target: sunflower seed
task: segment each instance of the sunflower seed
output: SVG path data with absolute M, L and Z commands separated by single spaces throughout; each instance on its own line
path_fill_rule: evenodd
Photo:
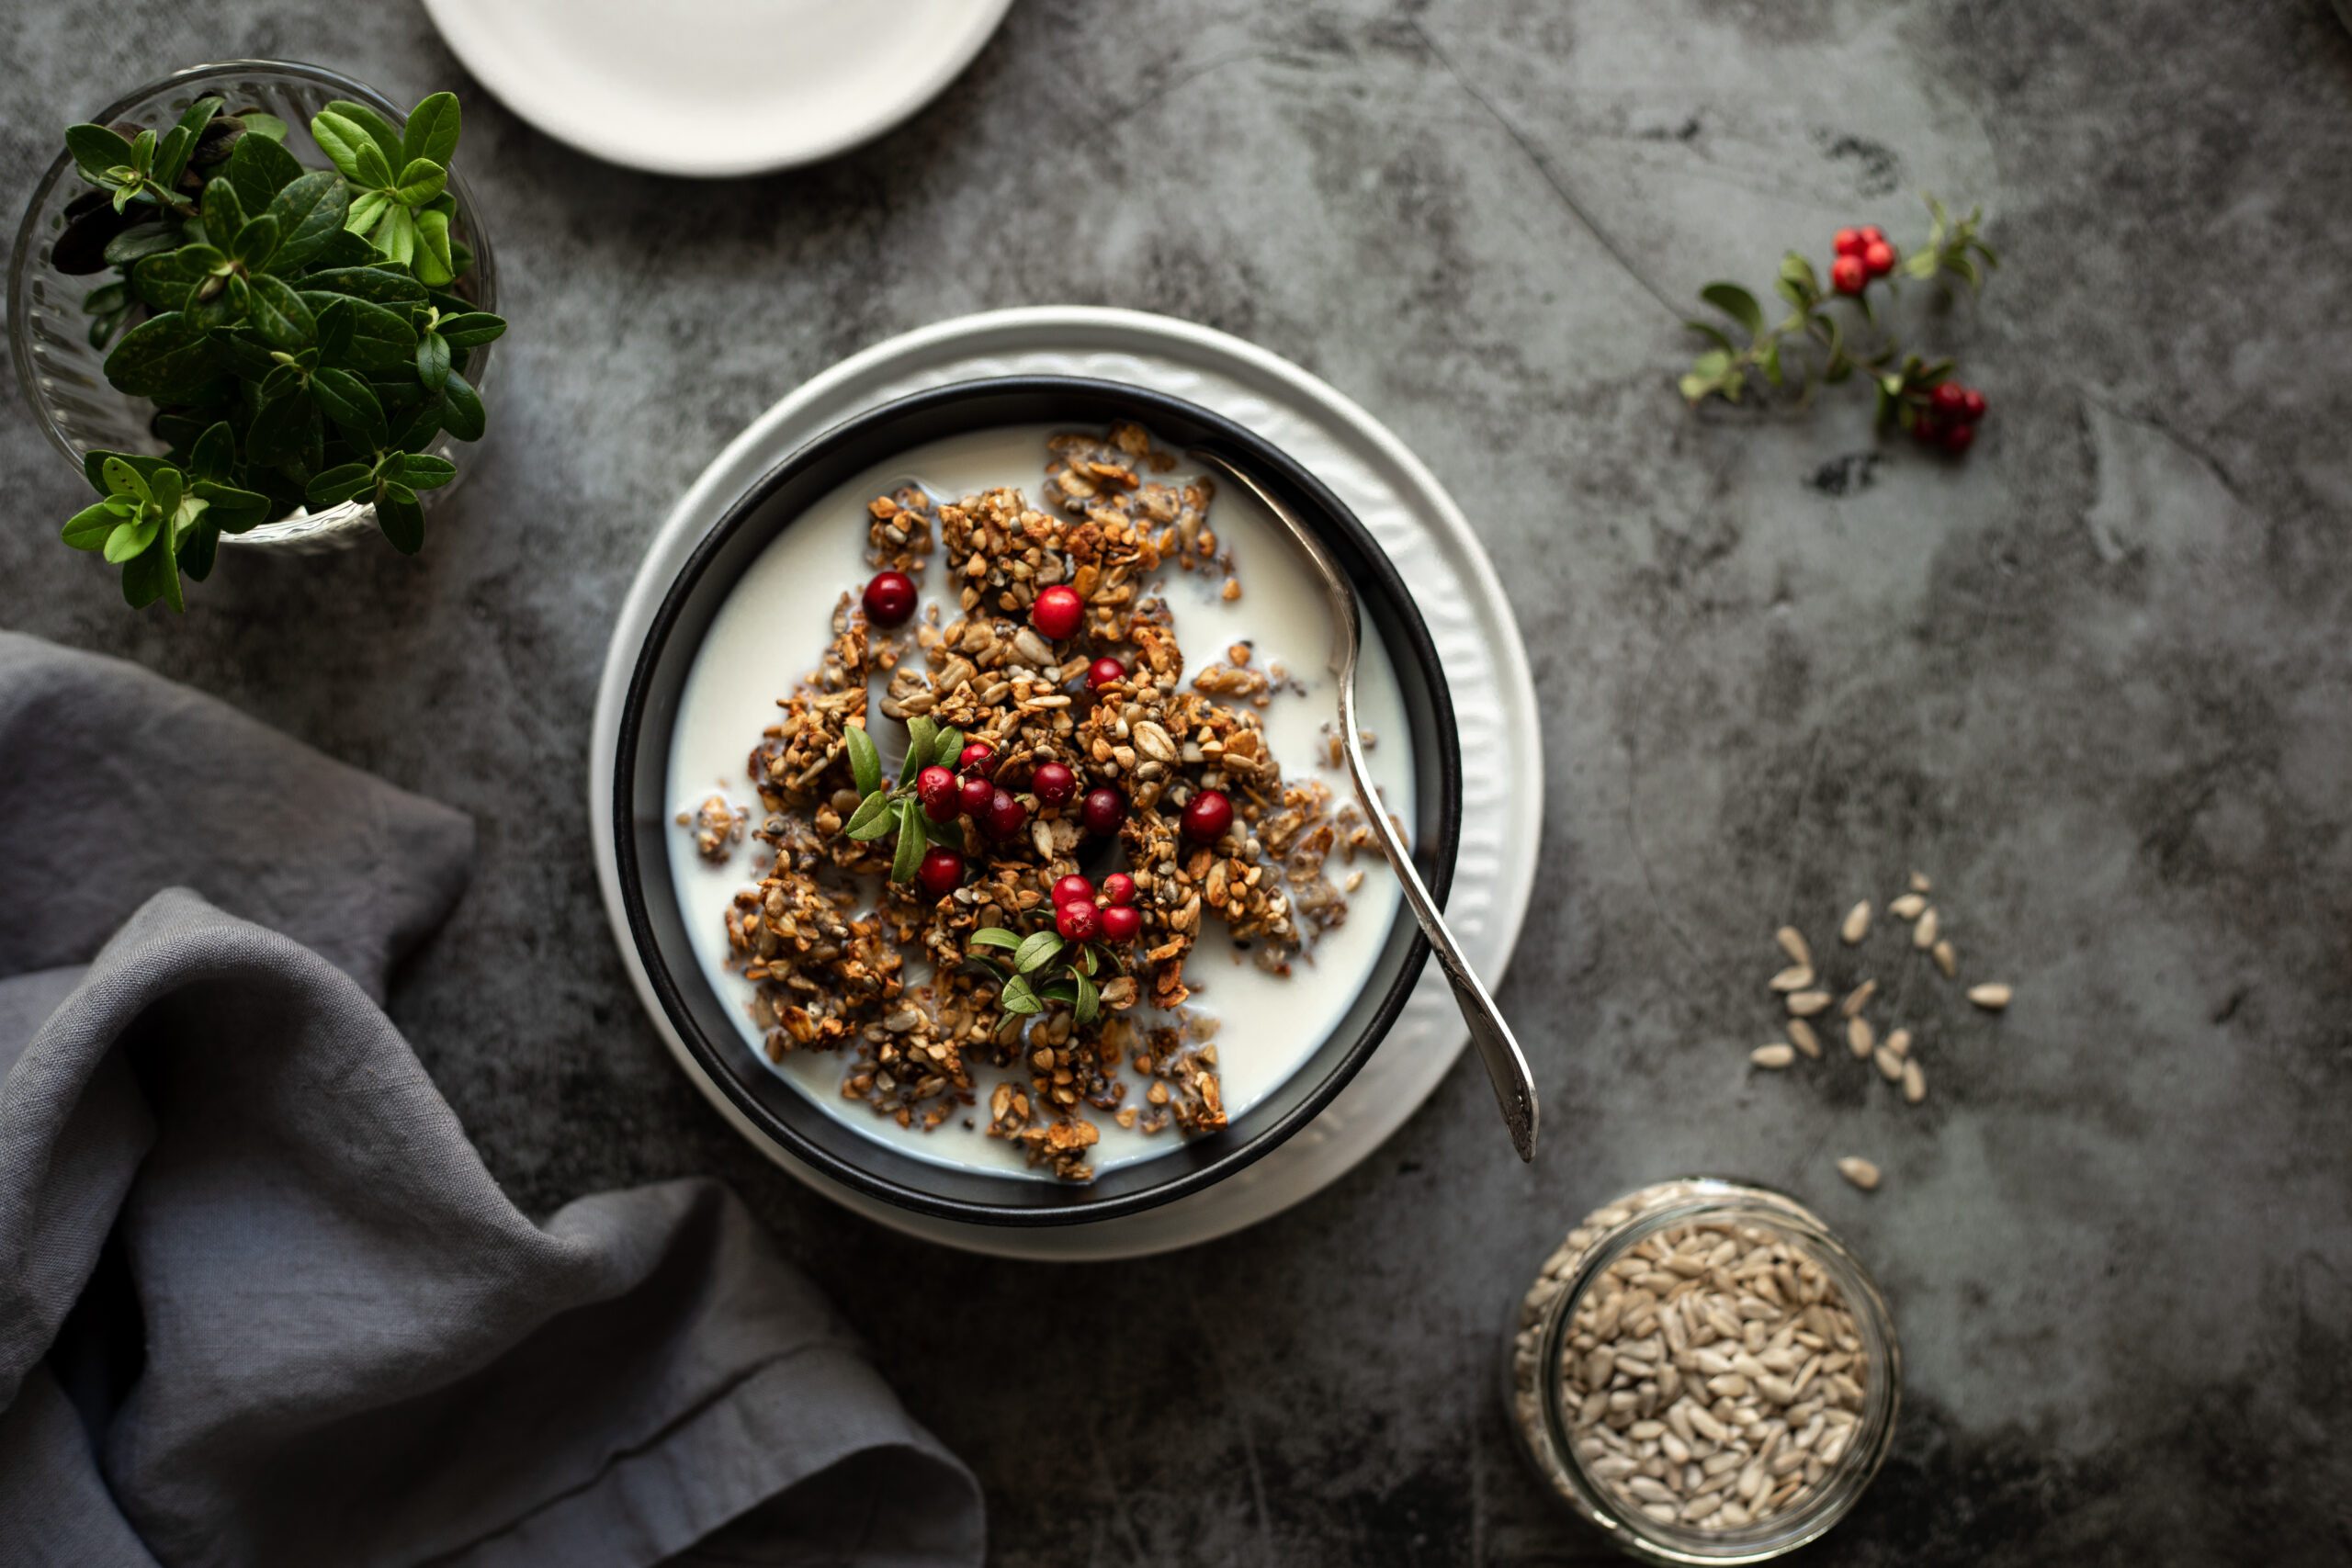
M 1968 999 L 1980 1008 L 1996 1012 L 2006 1008 L 2013 996 L 2011 987 L 2005 983 L 1984 983 L 1970 987 L 1967 993 Z
M 1800 964 L 1782 969 L 1774 975 L 1769 982 L 1769 988 L 1775 992 L 1788 992 L 1802 991 L 1812 986 L 1815 977 L 1813 969 L 1808 965 Z
M 1865 1191 L 1874 1190 L 1880 1184 L 1882 1173 L 1877 1166 L 1869 1160 L 1859 1156 L 1845 1156 L 1837 1160 L 1837 1168 L 1841 1175 L 1854 1186 Z
M 1787 998 L 1787 1010 L 1791 1015 L 1799 1018 L 1806 1018 L 1821 1013 L 1830 1006 L 1832 999 L 1828 992 L 1817 990 L 1808 990 L 1790 994 Z
M 1904 1058 L 1883 1044 L 1873 1053 L 1873 1059 L 1881 1074 L 1891 1082 L 1899 1082 L 1904 1075 Z
M 1866 979 L 1849 993 L 1840 1007 L 1841 1016 L 1849 1019 L 1857 1017 L 1876 992 L 1878 983 L 1873 979 Z
M 1923 1068 L 1917 1060 L 1907 1060 L 1903 1064 L 1901 1084 L 1903 1097 L 1907 1103 L 1917 1105 L 1924 1100 L 1927 1093 Z
M 1888 912 L 1895 918 L 1907 921 L 1916 919 L 1928 907 L 1927 899 L 1916 891 L 1899 897 L 1889 903 Z
M 1848 1021 L 1847 1033 L 1850 1053 L 1857 1058 L 1867 1058 L 1871 1055 L 1876 1044 L 1873 1027 L 1866 1018 L 1855 1017 Z
M 1841 938 L 1848 946 L 1860 943 L 1867 934 L 1871 924 L 1872 907 L 1868 899 L 1857 903 L 1847 915 L 1840 930 Z
M 1914 891 L 1923 894 L 1931 892 L 1931 883 L 1924 874 L 1915 870 L 1909 874 L 1909 886 Z
M 1912 1032 L 1906 1028 L 1898 1028 L 1890 1032 L 1883 1043 L 1884 1048 L 1892 1052 L 1898 1057 L 1907 1057 L 1912 1041 Z
M 1949 939 L 1939 939 L 1931 950 L 1931 955 L 1936 965 L 1947 979 L 1956 977 L 1957 963 L 1956 951 Z
M 1776 1043 L 1755 1048 L 1750 1055 L 1751 1062 L 1757 1066 L 1770 1070 L 1785 1069 L 1793 1063 L 1795 1053 L 1792 1047 L 1786 1043 Z
M 1822 1048 L 1817 1035 L 1810 1024 L 1802 1019 L 1792 1018 L 1787 1023 L 1787 1034 L 1789 1042 L 1807 1057 L 1817 1059 L 1822 1055 Z
M 1810 966 L 1814 959 L 1804 936 L 1793 927 L 1784 925 L 1776 931 L 1776 940 L 1782 950 L 1793 963 L 1800 965 Z
M 1931 949 L 1938 937 L 1938 913 L 1932 907 L 1921 913 L 1914 927 L 1912 939 L 1914 948 L 1920 951 L 1927 951 Z

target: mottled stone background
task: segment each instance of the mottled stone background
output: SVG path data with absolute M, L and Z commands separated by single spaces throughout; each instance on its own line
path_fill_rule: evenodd
M 511 118 L 458 69 L 414 7 L 7 3 L 0 164 L 25 188 L 65 122 L 169 66 L 235 53 L 320 59 L 405 97 L 468 91 L 467 171 L 493 217 L 509 315 L 487 444 L 423 557 L 232 564 L 184 620 L 127 614 L 108 573 L 53 540 L 79 484 L 13 400 L 0 419 L 15 525 L 0 540 L 0 620 L 186 679 L 481 822 L 477 883 L 391 1004 L 496 1173 L 527 1206 L 682 1172 L 726 1177 L 872 1336 L 911 1406 L 981 1472 L 1003 1563 L 1535 1564 L 1606 1558 L 1521 1472 L 1498 1410 L 1495 1357 L 1507 1304 L 1576 1213 L 1631 1184 L 1694 1167 L 1753 1174 L 1809 1194 L 1873 1261 L 1894 1302 L 1910 1368 L 1900 1441 L 1881 1482 L 1815 1559 L 1834 1563 L 2338 1562 L 2352 1555 L 2352 861 L 2346 588 L 2352 588 L 2352 41 L 2324 0 L 1840 3 L 1837 0 L 1365 0 L 1311 6 L 1023 0 L 970 73 L 913 125 L 814 172 L 718 185 L 677 184 L 591 164 Z M 1532 1169 L 1510 1160 L 1473 1066 L 1350 1179 L 1253 1233 L 1137 1266 L 1040 1269 L 935 1252 L 832 1211 L 732 1137 L 657 1046 L 625 983 L 594 889 L 581 790 L 592 694 L 611 615 L 657 519 L 732 432 L 812 372 L 888 333 L 978 308 L 1060 300 L 1139 306 L 1238 332 L 1327 377 L 1398 430 L 1459 496 L 1510 587 L 1548 717 L 1544 888 L 1506 986 L 1546 1099 L 1546 1146 Z M 1922 187 L 1989 207 L 2006 262 L 1984 307 L 1928 323 L 1994 402 L 1978 450 L 1958 466 L 1875 444 L 1859 395 L 1804 412 L 1684 412 L 1670 387 L 1691 291 L 1865 220 L 1916 236 Z M 1917 865 L 1932 874 L 1967 963 L 2019 988 L 1997 1024 L 1919 979 L 1908 990 L 1935 1093 L 1909 1115 L 1854 1063 L 1753 1079 L 1743 1053 L 1770 1032 L 1769 931 L 1790 915 L 1825 937 L 1838 910 Z M 1830 1161 L 1856 1151 L 1887 1168 L 1874 1198 L 1844 1188 Z

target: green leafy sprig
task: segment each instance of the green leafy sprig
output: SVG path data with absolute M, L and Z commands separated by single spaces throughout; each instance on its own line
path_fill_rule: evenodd
M 1051 1001 L 1070 1006 L 1076 1023 L 1083 1027 L 1101 1016 L 1102 1005 L 1095 977 L 1104 966 L 1121 971 L 1124 962 L 1114 950 L 1099 942 L 1069 941 L 1051 929 L 1042 929 L 1023 935 L 1001 927 L 985 927 L 971 934 L 966 958 L 996 976 L 1000 982 L 1000 1004 L 1009 1017 L 1041 1013 Z M 984 949 L 1010 954 L 1001 960 Z
M 910 884 L 915 878 L 927 847 L 933 844 L 961 852 L 965 845 L 959 822 L 933 822 L 923 810 L 915 794 L 914 780 L 935 759 L 957 758 L 966 741 L 962 732 L 954 727 L 942 727 L 927 716 L 916 716 L 908 722 L 909 745 L 896 784 L 885 788 L 882 761 L 876 745 L 863 725 L 852 724 L 845 730 L 845 741 L 860 801 L 843 829 L 851 839 L 867 842 L 896 835 L 890 881 Z
M 1728 326 L 1696 319 L 1685 323 L 1710 343 L 1678 383 L 1682 395 L 1694 405 L 1716 396 L 1736 404 L 1751 389 L 1793 388 L 1801 403 L 1809 401 L 1816 386 L 1835 386 L 1866 373 L 1876 389 L 1878 419 L 1883 427 L 1910 427 L 1925 410 L 1930 390 L 1952 373 L 1951 359 L 1930 360 L 1906 351 L 1871 302 L 1868 289 L 1851 295 L 1826 288 L 1810 260 L 1793 250 L 1784 256 L 1774 289 L 1791 309 L 1781 321 L 1768 321 L 1763 306 L 1752 293 L 1736 283 L 1719 281 L 1702 287 L 1700 298 L 1727 320 Z M 1931 230 L 1925 244 L 1908 254 L 1884 280 L 1892 295 L 1897 276 L 1921 282 L 1956 280 L 1974 292 L 1999 261 L 1981 236 L 1982 209 L 1955 220 L 1942 202 L 1930 194 Z
M 153 431 L 170 446 L 164 458 L 96 452 L 85 467 L 102 501 L 68 524 L 65 541 L 122 565 L 127 600 L 184 606 L 178 578 L 203 580 L 219 537 L 294 510 L 365 500 L 394 548 L 412 554 L 423 545 L 422 492 L 450 482 L 456 466 L 425 451 L 443 434 L 470 443 L 485 434 L 486 411 L 465 373 L 475 352 L 504 333 L 504 321 L 477 309 L 465 291 L 475 257 L 449 231 L 456 206 L 446 186 L 461 125 L 457 98 L 442 92 L 421 101 L 398 129 L 366 106 L 336 100 L 312 118 L 311 134 L 334 167 L 308 171 L 284 145 L 285 124 L 260 112 L 226 113 L 220 97 L 200 99 L 166 132 L 84 124 L 67 129 L 67 149 L 94 196 L 74 205 L 52 255 L 62 270 L 118 272 L 85 299 L 93 346 L 113 345 L 103 369 L 115 389 L 156 404 Z

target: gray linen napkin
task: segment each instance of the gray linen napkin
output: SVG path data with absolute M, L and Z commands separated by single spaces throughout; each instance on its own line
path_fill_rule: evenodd
M 582 1199 L 536 1225 L 503 1197 L 379 1003 L 390 966 L 439 921 L 463 886 L 472 831 L 463 818 L 311 752 L 218 703 L 120 663 L 0 632 L 0 1562 L 17 1564 L 556 1564 L 635 1568 L 665 1561 L 902 1565 L 978 1562 L 982 1550 L 981 1502 L 970 1473 L 906 1415 L 827 1306 L 720 1186 L 691 1180 Z

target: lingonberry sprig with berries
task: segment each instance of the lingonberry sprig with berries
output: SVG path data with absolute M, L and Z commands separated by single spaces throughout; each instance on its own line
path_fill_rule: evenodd
M 1700 295 L 1748 339 L 1744 346 L 1724 327 L 1697 319 L 1685 323 L 1712 343 L 1679 379 L 1680 392 L 1694 405 L 1714 396 L 1737 403 L 1759 378 L 1770 389 L 1793 389 L 1800 402 L 1809 401 L 1816 386 L 1841 384 L 1862 372 L 1874 386 L 1881 429 L 1900 428 L 1922 442 L 1955 453 L 1966 451 L 1987 406 L 1982 392 L 1952 380 L 1953 361 L 1907 353 L 1872 303 L 1871 287 L 1883 283 L 1891 299 L 1901 276 L 1924 282 L 1957 279 L 1976 291 L 1998 259 L 1981 236 L 1982 209 L 1957 220 L 1933 195 L 1925 197 L 1933 221 L 1926 243 L 1905 259 L 1876 225 L 1842 229 L 1836 232 L 1826 289 L 1810 260 L 1795 251 L 1785 255 L 1774 288 L 1792 311 L 1779 322 L 1768 322 L 1758 298 L 1737 283 L 1713 282 Z
M 1055 912 L 1052 926 L 1023 935 L 998 926 L 974 931 L 966 956 L 1000 979 L 1000 1004 L 1009 1015 L 1042 1012 L 1048 1000 L 1069 1004 L 1078 1025 L 1091 1023 L 1100 1013 L 1100 990 L 1093 977 L 1105 966 L 1124 973 L 1124 953 L 1141 931 L 1141 913 L 1132 904 L 1137 888 L 1126 873 L 1112 873 L 1104 878 L 1100 894 L 1088 878 L 1074 873 L 1057 880 L 1050 891 Z M 1011 953 L 1002 963 L 979 951 L 985 948 Z

